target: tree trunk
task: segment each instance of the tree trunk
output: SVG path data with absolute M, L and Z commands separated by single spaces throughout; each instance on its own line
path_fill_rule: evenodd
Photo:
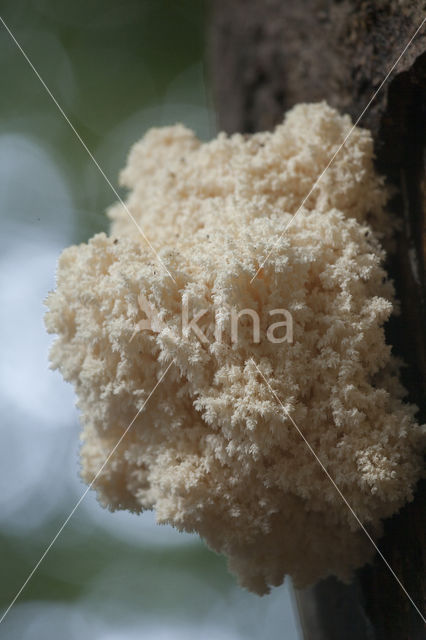
M 296 103 L 322 100 L 357 119 L 426 15 L 424 3 L 414 0 L 211 0 L 209 55 L 220 128 L 229 132 L 251 132 L 271 128 L 282 120 L 284 112 Z M 424 387 L 426 364 L 424 344 L 425 296 L 424 262 L 426 171 L 426 24 L 420 31 L 360 121 L 360 125 L 370 128 L 374 136 L 378 168 L 398 190 L 390 206 L 403 221 L 403 230 L 398 234 L 397 253 L 389 258 L 388 268 L 395 281 L 402 314 L 389 323 L 388 339 L 408 364 L 403 380 L 409 391 L 409 399 L 421 408 L 419 419 L 425 422 Z M 331 577 L 297 594 L 305 638 L 317 640 L 420 640 L 426 637 L 423 621 L 379 556 L 373 563 L 358 571 L 354 584 L 347 587 Z M 419 609 L 424 613 L 426 602 L 426 485 L 421 483 L 412 502 L 385 523 L 385 534 L 377 544 Z

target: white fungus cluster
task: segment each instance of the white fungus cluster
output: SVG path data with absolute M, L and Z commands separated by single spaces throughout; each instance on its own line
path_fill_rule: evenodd
M 134 220 L 120 203 L 111 208 L 111 235 L 98 234 L 87 243 L 66 249 L 60 257 L 56 291 L 48 296 L 47 330 L 58 335 L 51 352 L 51 362 L 75 386 L 83 425 L 81 457 L 83 479 L 91 481 L 171 361 L 172 366 L 93 485 L 102 504 L 112 509 L 155 510 L 157 521 L 200 534 L 213 549 L 226 555 L 241 584 L 262 595 L 289 574 L 300 587 L 332 573 L 345 580 L 375 553 L 373 547 L 291 421 L 296 423 L 364 525 L 377 537 L 381 519 L 394 513 L 408 500 L 421 473 L 421 453 L 424 431 L 414 421 L 415 408 L 402 402 L 404 391 L 398 381 L 398 366 L 385 342 L 383 326 L 394 306 L 392 286 L 382 265 L 384 256 L 375 228 L 388 235 L 389 220 L 384 209 L 387 197 L 382 179 L 374 173 L 372 138 L 367 130 L 356 128 L 289 227 L 292 216 L 350 130 L 351 120 L 322 103 L 294 107 L 275 131 L 246 136 L 222 134 L 204 145 L 183 125 L 151 130 L 133 147 L 121 182 L 131 190 L 126 204 Z M 285 309 L 292 315 L 293 339 L 272 343 L 266 337 L 273 309 Z M 254 309 L 260 319 L 260 343 L 253 342 L 253 320 L 249 314 L 239 317 L 238 340 L 231 340 L 230 310 Z M 206 339 L 182 328 L 182 304 L 186 305 L 191 319 L 205 309 L 197 324 Z M 141 295 L 155 311 L 157 322 L 147 329 L 140 324 L 146 317 L 140 303 Z M 134 223 L 141 227 L 168 270 L 162 266 Z M 281 402 L 270 392 L 263 375 Z M 256 278 L 250 282 L 268 255 Z

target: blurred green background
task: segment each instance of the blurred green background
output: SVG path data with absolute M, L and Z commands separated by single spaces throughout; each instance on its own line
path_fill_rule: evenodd
M 0 416 L 0 502 L 1 608 L 5 610 L 85 489 L 78 476 L 78 418 L 72 390 L 56 372 L 49 371 L 47 356 L 49 341 L 43 326 L 43 299 L 53 286 L 56 260 L 63 247 L 86 240 L 94 233 L 108 228 L 104 210 L 116 197 L 4 27 L 0 24 L 0 213 L 3 226 L 0 259 Z M 0 626 L 0 638 L 19 639 L 47 638 L 109 640 L 121 638 L 178 639 L 300 638 L 290 592 L 287 584 L 262 599 L 238 588 L 223 559 L 210 551 L 197 537 L 179 534 L 171 528 L 157 526 L 151 513 L 140 516 L 103 511 L 90 491 Z M 208 8 L 199 0 L 148 0 L 102 1 L 2 0 L 1 16 L 115 187 L 130 146 L 150 127 L 181 122 L 193 128 L 203 140 L 217 132 L 205 65 L 205 25 Z

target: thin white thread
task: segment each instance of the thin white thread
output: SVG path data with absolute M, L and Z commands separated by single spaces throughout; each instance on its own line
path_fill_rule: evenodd
M 12 39 L 72 130 L 127 213 L 163 267 L 174 282 L 175 280 L 165 265 L 122 199 L 79 134 L 31 61 L 1 16 L 0 20 Z M 167 373 L 173 363 L 172 361 L 166 369 L 150 393 L 148 397 L 105 460 L 93 479 L 74 507 L 19 590 L 0 619 L 1 624 L 35 573 L 73 515 L 128 432 Z M 256 363 L 252 360 L 253 364 L 284 411 L 344 502 L 407 597 L 425 624 L 426 620 L 406 589 L 341 491 L 292 417 L 287 411 Z M 425 17 L 407 44 L 357 119 L 342 143 L 334 154 L 325 168 L 315 182 L 273 247 L 263 261 L 249 283 L 252 283 L 303 206 L 351 135 L 359 122 L 374 100 L 426 21 Z
M 412 36 L 395 62 L 394 63 L 368 102 L 339 147 L 335 152 L 324 169 L 316 180 L 311 188 L 288 223 L 278 239 L 258 268 L 255 274 L 250 281 L 251 285 L 273 252 L 276 248 L 284 235 L 310 196 L 332 164 L 338 154 L 343 148 L 364 115 L 388 79 L 391 74 L 398 64 L 412 43 L 414 39 L 426 21 L 425 17 Z
M 159 262 L 173 281 L 177 282 L 171 274 L 146 235 L 113 185 L 80 135 L 64 111 L 43 79 L 14 35 L 0 15 L 0 20 L 3 25 L 29 65 L 54 103 L 67 123 L 70 127 L 85 150 L 107 183 L 120 203 L 123 207 L 131 220 L 135 225 L 145 241 L 151 249 Z
M 385 564 L 423 621 L 426 625 L 426 619 L 387 560 L 376 544 L 356 513 L 320 459 L 309 442 L 292 417 L 288 412 L 264 375 L 253 359 L 250 359 L 265 382 L 271 393 L 278 402 L 287 416 L 302 438 L 312 454 L 340 496 L 363 531 L 366 535 Z
M 105 460 L 93 479 L 88 486 L 52 540 L 32 570 L 21 587 L 18 591 L 0 619 L 0 624 L 1 624 L 37 570 L 62 532 L 77 509 L 87 494 L 89 492 L 106 465 L 121 443 L 136 420 L 166 375 L 173 363 L 173 360 L 167 367 L 141 407 L 138 411 Z

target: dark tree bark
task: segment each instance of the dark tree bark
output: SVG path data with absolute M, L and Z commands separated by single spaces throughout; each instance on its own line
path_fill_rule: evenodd
M 271 128 L 282 120 L 284 112 L 296 103 L 324 100 L 356 120 L 426 15 L 426 3 L 414 0 L 211 0 L 209 53 L 220 128 L 230 132 L 251 132 Z M 397 253 L 389 258 L 388 268 L 395 281 L 402 310 L 401 316 L 389 322 L 388 337 L 395 350 L 409 365 L 404 373 L 404 382 L 409 391 L 409 399 L 420 407 L 419 419 L 425 422 L 425 281 L 424 274 L 426 139 L 426 24 L 420 31 L 359 123 L 370 128 L 374 137 L 378 168 L 397 189 L 391 207 L 403 221 L 403 229 L 397 237 Z M 346 586 L 331 578 L 297 594 L 306 639 L 319 640 L 420 640 L 426 637 L 422 620 L 380 557 L 376 556 L 374 563 L 358 571 L 354 585 Z M 421 611 L 426 612 L 426 483 L 420 483 L 414 501 L 385 523 L 385 534 L 377 544 Z

